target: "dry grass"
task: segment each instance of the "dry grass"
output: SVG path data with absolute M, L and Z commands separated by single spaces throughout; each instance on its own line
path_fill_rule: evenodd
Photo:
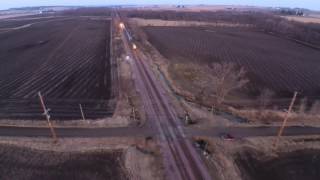
M 89 151 L 103 149 L 110 149 L 108 150 L 117 149 L 126 149 L 132 145 L 143 145 L 144 139 L 142 138 L 114 138 L 116 137 L 108 138 L 59 138 L 57 144 L 54 144 L 51 138 L 25 138 L 5 137 L 1 137 L 0 145 L 12 145 L 22 147 L 31 148 L 36 150 L 55 151 L 63 152 L 82 151 Z
M 14 18 L 17 17 L 26 16 L 33 15 L 36 13 L 24 13 L 20 14 L 17 14 L 3 15 L 0 14 L 0 19 Z
M 320 23 L 320 18 L 312 17 L 307 17 L 291 16 L 281 16 L 289 20 L 301 22 L 306 23 Z
M 241 110 L 230 107 L 228 109 L 231 113 L 235 115 L 243 118 L 248 120 L 250 121 L 248 122 L 260 124 L 258 123 L 267 124 L 277 124 L 282 123 L 282 122 L 285 117 L 287 113 L 282 111 L 276 110 L 266 110 L 262 111 L 254 109 L 245 110 Z M 320 124 L 320 115 L 316 114 L 302 113 L 298 113 L 294 112 L 290 114 L 288 121 L 288 125 L 302 125 L 319 126 Z
M 249 27 L 250 25 L 243 24 L 227 23 L 228 22 L 220 23 L 222 22 L 216 23 L 205 22 L 193 21 L 175 21 L 169 20 L 171 21 L 166 20 L 154 19 L 149 19 L 135 18 L 131 18 L 130 21 L 140 26 L 173 26 L 171 27 L 180 26 L 203 26 L 222 27 Z
M 159 156 L 158 156 L 147 151 L 142 151 L 142 150 L 135 147 L 131 147 L 126 150 L 125 159 L 125 165 L 128 172 L 131 180 L 151 180 L 149 179 L 158 180 L 162 180 L 164 179 L 162 170 L 161 169 L 159 163 Z
M 206 72 L 202 66 L 201 68 L 201 65 L 194 63 L 175 63 L 170 65 L 169 66 L 169 72 L 173 80 L 179 83 L 179 87 L 180 86 L 184 89 L 189 90 L 195 94 L 199 88 L 203 86 L 203 84 L 207 82 L 208 81 L 207 77 Z

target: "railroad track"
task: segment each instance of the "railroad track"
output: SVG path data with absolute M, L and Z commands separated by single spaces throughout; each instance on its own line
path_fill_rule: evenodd
M 129 47 L 129 38 L 127 38 L 125 33 L 122 33 L 123 41 L 127 52 L 132 58 L 131 63 L 135 77 L 135 82 L 137 90 L 140 92 L 148 120 L 151 121 L 152 128 L 157 131 L 159 135 L 159 139 L 166 169 L 167 179 L 195 180 L 202 179 L 206 180 L 211 178 L 207 170 L 200 157 L 194 148 L 190 140 L 186 136 L 183 131 L 183 126 L 177 115 L 173 107 L 171 107 L 165 91 L 162 86 L 159 85 L 153 74 L 146 64 L 145 60 L 140 57 L 138 51 L 132 51 Z

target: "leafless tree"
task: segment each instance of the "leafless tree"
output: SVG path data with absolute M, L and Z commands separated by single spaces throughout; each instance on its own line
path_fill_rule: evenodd
M 215 99 L 215 103 L 214 107 L 220 106 L 224 101 L 226 96 L 228 95 L 235 90 L 239 89 L 245 86 L 249 81 L 246 77 L 246 72 L 243 67 L 238 67 L 236 64 L 227 62 L 224 62 L 220 63 L 212 63 L 210 67 L 211 67 L 211 74 L 212 76 L 210 84 L 211 84 L 211 87 L 210 87 L 214 94 Z
M 274 92 L 272 90 L 268 89 L 263 89 L 257 99 L 258 104 L 257 111 L 258 109 L 257 114 L 257 119 L 259 119 L 265 121 L 264 116 L 264 114 L 267 112 L 265 111 L 268 105 L 270 105 L 272 97 L 274 96 Z
M 258 98 L 258 102 L 260 107 L 260 111 L 261 111 L 265 110 L 268 105 L 270 105 L 272 97 L 274 96 L 274 92 L 272 90 L 268 89 L 263 89 L 260 94 Z
M 205 87 L 200 87 L 200 90 L 196 93 L 195 100 L 200 103 L 199 104 L 201 107 L 203 104 L 204 99 L 205 95 Z
M 315 101 L 310 110 L 310 113 L 314 115 L 318 115 L 320 111 L 320 101 Z
M 300 103 L 298 113 L 301 115 L 305 114 L 307 106 L 307 98 L 303 98 Z

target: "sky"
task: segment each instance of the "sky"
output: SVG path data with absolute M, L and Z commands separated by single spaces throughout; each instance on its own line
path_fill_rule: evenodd
M 314 10 L 320 10 L 320 0 L 0 0 L 0 9 L 6 9 L 14 7 L 39 6 L 62 5 L 84 5 L 88 6 L 109 5 L 114 5 L 135 4 L 139 5 L 160 4 L 199 4 L 222 5 L 249 5 L 258 6 L 289 7 L 293 7 L 306 8 Z

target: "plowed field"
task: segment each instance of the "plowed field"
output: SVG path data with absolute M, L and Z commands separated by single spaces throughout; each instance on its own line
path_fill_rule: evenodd
M 79 17 L 62 17 L 47 21 L 42 19 L 36 20 L 32 20 L 33 25 L 19 29 L 14 29 L 4 32 L 0 32 L 0 118 L 21 119 L 43 119 L 41 108 L 37 94 L 40 90 L 44 97 L 52 118 L 58 120 L 77 119 L 81 118 L 79 104 L 82 104 L 86 117 L 90 119 L 101 118 L 113 114 L 113 106 L 110 102 L 111 80 L 111 71 L 109 58 L 110 34 L 110 21 L 101 18 L 99 19 Z M 2 25 L 11 28 L 14 26 L 22 26 L 30 23 L 30 20 L 15 21 L 11 23 L 7 21 Z
M 265 88 L 271 89 L 277 93 L 278 97 L 291 97 L 294 91 L 299 91 L 301 95 L 312 97 L 318 97 L 320 93 L 320 51 L 302 44 L 283 38 L 264 33 L 254 29 L 244 28 L 216 28 L 210 27 L 206 28 L 186 27 L 145 27 L 149 40 L 160 52 L 164 56 L 174 63 L 194 62 L 199 64 L 208 65 L 213 62 L 227 61 L 236 63 L 246 69 L 251 82 L 248 88 L 251 94 L 257 94 L 258 91 Z

